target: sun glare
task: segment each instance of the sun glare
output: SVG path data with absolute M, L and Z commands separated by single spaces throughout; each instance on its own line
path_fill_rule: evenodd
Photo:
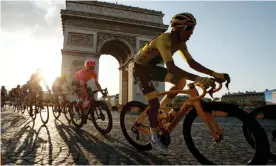
M 60 76 L 61 66 L 61 54 L 60 50 L 62 47 L 62 38 L 53 37 L 46 40 L 38 40 L 31 36 L 27 33 L 20 33 L 16 34 L 10 33 L 6 33 L 1 40 L 1 50 L 2 54 L 1 57 L 5 61 L 1 61 L 1 72 L 0 72 L 3 77 L 10 78 L 5 82 L 2 83 L 9 89 L 14 88 L 18 84 L 23 85 L 29 80 L 32 73 L 36 72 L 37 68 L 41 68 L 44 76 L 47 81 L 49 87 L 51 87 L 52 83 L 57 76 Z M 45 91 L 46 89 L 42 82 L 42 86 Z M 9 69 L 8 73 L 5 69 Z M 3 63 L 6 62 L 11 62 L 9 63 Z M 15 77 L 10 77 L 12 75 Z M 17 39 L 20 38 L 20 41 Z
M 48 51 L 50 52 L 44 53 L 49 55 L 44 55 L 43 61 L 40 60 L 41 63 L 37 65 L 37 69 L 38 68 L 41 68 L 42 74 L 46 81 L 46 82 L 51 89 L 52 84 L 56 77 L 59 77 L 61 73 L 61 55 L 54 53 L 57 51 L 51 51 L 53 52 Z M 43 88 L 45 90 L 47 89 L 42 81 L 40 84 Z M 34 69 L 35 71 L 36 69 L 36 68 Z

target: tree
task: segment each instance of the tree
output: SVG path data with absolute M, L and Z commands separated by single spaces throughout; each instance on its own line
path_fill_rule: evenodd
M 214 102 L 219 102 L 220 100 L 220 98 L 216 97 L 214 98 L 213 99 Z

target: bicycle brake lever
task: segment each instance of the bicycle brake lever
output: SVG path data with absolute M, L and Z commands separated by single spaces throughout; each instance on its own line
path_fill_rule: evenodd
M 208 93 L 211 97 L 212 99 L 213 97 L 213 92 L 214 88 L 212 87 L 208 92 Z
M 211 87 L 211 88 L 208 92 L 208 93 L 213 99 L 213 91 L 215 88 L 216 87 Z M 216 82 L 216 79 L 214 78 L 210 78 L 215 82 Z
M 229 85 L 231 81 L 230 76 L 228 74 L 224 74 L 224 76 L 226 79 L 226 84 L 225 84 L 227 89 L 229 90 Z

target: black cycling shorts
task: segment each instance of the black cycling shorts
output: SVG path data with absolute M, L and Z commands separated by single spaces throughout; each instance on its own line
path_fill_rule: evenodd
M 147 100 L 148 101 L 154 98 L 157 98 L 157 93 L 153 84 L 152 81 L 167 82 L 168 82 L 172 83 L 172 79 L 179 81 L 182 79 L 182 78 L 174 76 L 170 73 L 168 72 L 166 68 L 159 66 L 143 66 L 136 63 L 134 63 L 134 67 L 133 70 L 134 70 L 133 74 L 135 82 L 136 83 L 137 83 L 141 91 Z

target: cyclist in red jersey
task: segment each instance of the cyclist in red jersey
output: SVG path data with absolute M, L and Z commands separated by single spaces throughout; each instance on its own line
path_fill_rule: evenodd
M 86 100 L 88 96 L 86 89 L 86 84 L 90 79 L 94 79 L 95 84 L 98 90 L 101 91 L 102 95 L 105 96 L 107 95 L 105 94 L 104 94 L 102 89 L 101 86 L 98 81 L 98 77 L 96 72 L 95 70 L 96 64 L 94 60 L 90 59 L 85 61 L 85 68 L 82 69 L 76 72 L 76 73 L 72 80 L 72 85 L 73 87 L 79 89 L 80 87 L 81 92 L 80 99 L 81 97 L 82 101 Z

